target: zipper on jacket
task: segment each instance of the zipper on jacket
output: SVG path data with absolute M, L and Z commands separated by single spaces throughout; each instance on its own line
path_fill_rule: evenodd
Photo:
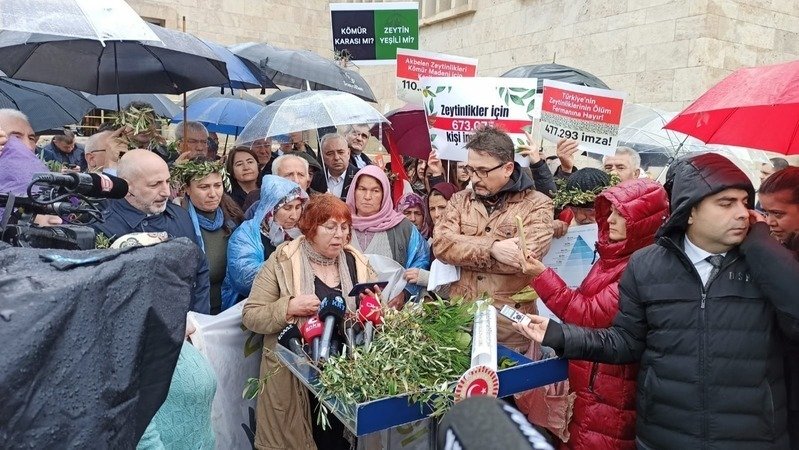
M 599 363 L 593 362 L 592 361 L 589 377 L 589 383 L 588 388 L 590 392 L 594 392 L 594 386 L 596 375 L 597 377 Z

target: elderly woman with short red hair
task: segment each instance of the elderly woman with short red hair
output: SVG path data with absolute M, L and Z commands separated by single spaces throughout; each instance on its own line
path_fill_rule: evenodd
M 307 204 L 298 224 L 304 236 L 280 245 L 271 255 L 256 277 L 250 295 L 243 308 L 242 322 L 248 329 L 264 335 L 264 349 L 260 375 L 269 379 L 260 395 L 257 407 L 257 433 L 255 441 L 255 448 L 349 448 L 349 444 L 343 436 L 344 427 L 331 415 L 332 429 L 322 432 L 311 419 L 315 399 L 301 383 L 279 363 L 274 353 L 278 333 L 289 323 L 301 325 L 309 318 L 317 314 L 321 298 L 339 294 L 344 298 L 349 312 L 355 312 L 355 299 L 347 296 L 354 285 L 376 279 L 376 273 L 369 267 L 367 258 L 350 245 L 352 217 L 347 205 L 331 193 L 314 196 Z

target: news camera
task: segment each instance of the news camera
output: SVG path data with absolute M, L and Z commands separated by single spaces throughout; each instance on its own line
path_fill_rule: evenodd
M 17 196 L 12 193 L 0 193 L 0 208 L 4 208 L 0 228 L 0 239 L 16 247 L 51 248 L 73 250 L 86 250 L 95 248 L 95 231 L 88 225 L 97 221 L 102 221 L 102 203 L 104 199 L 115 198 L 124 198 L 128 191 L 128 185 L 123 179 L 103 174 L 70 173 L 66 174 L 50 173 L 33 174 L 32 182 L 27 187 L 27 196 Z M 42 227 L 32 223 L 37 215 L 56 215 L 65 219 L 66 225 Z

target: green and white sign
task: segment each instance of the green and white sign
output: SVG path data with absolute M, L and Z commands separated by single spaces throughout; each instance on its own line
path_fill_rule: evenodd
M 333 49 L 341 55 L 345 55 L 351 60 L 363 65 L 390 64 L 395 62 L 397 48 L 418 50 L 419 36 L 418 2 L 391 2 L 387 3 L 330 3 L 333 41 Z

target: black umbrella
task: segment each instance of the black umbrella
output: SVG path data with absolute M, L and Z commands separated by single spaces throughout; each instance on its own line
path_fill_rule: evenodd
M 502 77 L 513 78 L 538 78 L 537 92 L 542 92 L 544 79 L 559 81 L 579 85 L 606 89 L 610 89 L 604 82 L 594 75 L 586 71 L 558 64 L 550 63 L 552 64 L 543 64 L 520 66 L 510 70 L 500 76 Z
M 263 106 L 263 102 L 257 97 L 241 89 L 231 90 L 230 88 L 206 87 L 194 91 L 188 94 L 186 102 L 188 107 L 197 101 L 209 98 L 232 98 L 244 100 Z
M 229 47 L 233 53 L 258 64 L 268 79 L 279 85 L 310 90 L 335 90 L 349 93 L 368 101 L 375 102 L 376 98 L 368 84 L 358 73 L 341 67 L 333 61 L 324 58 L 315 53 L 305 50 L 293 50 L 283 49 L 263 43 L 254 43 L 250 42 Z
M 27 115 L 34 132 L 60 128 L 67 125 L 80 123 L 85 114 L 95 106 L 85 98 L 79 92 L 65 88 L 41 83 L 21 81 L 3 77 L 0 80 L 0 108 L 9 108 L 16 109 Z
M 182 108 L 163 94 L 120 94 L 119 97 L 120 106 L 124 106 L 134 101 L 147 103 L 151 105 L 156 115 L 164 117 L 170 118 L 180 113 Z M 98 109 L 117 111 L 117 95 L 110 94 L 106 95 L 102 95 L 84 94 L 89 101 Z
M 97 41 L 9 31 L 0 31 L 0 69 L 11 77 L 63 86 L 94 94 L 139 93 L 164 93 L 177 94 L 202 87 L 229 83 L 226 66 L 205 44 L 195 37 L 181 32 L 150 25 L 153 31 L 162 42 L 138 41 L 107 41 L 105 46 L 100 46 Z

